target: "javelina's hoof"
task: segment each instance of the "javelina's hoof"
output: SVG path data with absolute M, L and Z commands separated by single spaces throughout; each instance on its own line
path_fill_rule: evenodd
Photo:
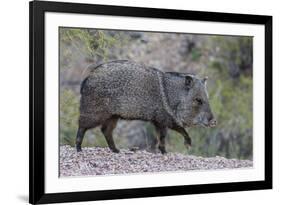
M 77 145 L 76 148 L 77 152 L 81 152 L 82 151 L 81 146 Z
M 162 153 L 163 155 L 168 153 L 167 152 L 166 150 L 159 150 L 161 151 L 161 155 Z
M 119 149 L 115 148 L 110 150 L 115 153 L 120 153 Z
M 161 147 L 160 145 L 159 149 L 161 153 L 162 154 L 166 154 L 167 152 L 165 148 L 166 147 Z
M 140 149 L 138 148 L 140 147 L 132 147 L 131 146 L 130 151 L 135 152 Z

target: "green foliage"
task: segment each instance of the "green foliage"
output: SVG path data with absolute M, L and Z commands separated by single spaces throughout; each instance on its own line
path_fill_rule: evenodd
M 75 66 L 75 62 L 81 62 L 80 58 L 90 59 L 92 60 L 96 58 L 101 58 L 101 60 L 106 61 L 108 58 L 110 48 L 119 44 L 120 42 L 120 37 L 118 34 L 112 35 L 107 34 L 106 31 L 94 30 L 89 29 L 67 28 L 60 28 L 59 32 L 60 34 L 60 63 L 62 68 L 68 68 L 70 64 Z
M 230 36 L 226 38 L 227 37 L 221 36 L 212 36 L 214 37 L 210 38 L 211 42 L 211 47 L 212 47 L 211 51 L 218 62 L 219 61 L 225 68 L 225 70 L 229 72 L 232 77 L 236 77 L 234 75 L 238 76 L 241 72 L 245 72 L 245 70 L 252 71 L 253 50 L 252 47 L 253 46 L 252 41 L 252 37 L 248 37 Z
M 77 97 L 73 92 L 73 91 L 65 89 L 66 90 L 61 90 L 60 97 L 60 144 L 68 144 L 73 146 L 75 142 L 74 139 L 75 134 L 77 130 L 78 125 L 79 107 L 79 101 Z
M 199 61 L 199 60 L 201 56 L 202 55 L 200 50 L 197 48 L 193 48 L 195 49 L 192 49 L 191 53 L 191 57 L 192 61 Z

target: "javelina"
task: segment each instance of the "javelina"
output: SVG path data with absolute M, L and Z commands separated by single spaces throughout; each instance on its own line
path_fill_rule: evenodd
M 81 85 L 81 90 L 79 127 L 77 132 L 76 145 L 77 151 L 81 151 L 81 146 L 84 135 L 87 129 L 94 128 L 101 125 L 101 130 L 104 135 L 110 149 L 114 152 L 119 152 L 114 143 L 112 135 L 113 130 L 116 126 L 118 119 L 151 121 L 154 125 L 158 134 L 158 147 L 161 153 L 166 153 L 165 144 L 165 137 L 167 132 L 167 128 L 177 131 L 184 137 L 184 143 L 186 147 L 191 146 L 191 140 L 184 128 L 199 125 L 207 127 L 212 127 L 216 125 L 216 122 L 210 108 L 206 86 L 206 78 L 200 79 L 193 75 L 174 72 L 163 72 L 157 69 L 130 61 L 120 60 L 102 64 L 92 69 L 91 73 L 84 80 Z

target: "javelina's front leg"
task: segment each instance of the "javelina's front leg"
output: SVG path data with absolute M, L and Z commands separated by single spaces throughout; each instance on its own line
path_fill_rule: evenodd
M 190 139 L 189 135 L 184 128 L 180 127 L 173 127 L 175 128 L 171 128 L 181 134 L 184 138 L 184 144 L 186 148 L 192 147 L 191 146 L 191 137 Z
M 157 133 L 158 143 L 158 147 L 162 154 L 168 153 L 166 152 L 165 143 L 165 139 L 167 132 L 167 128 L 160 127 L 156 126 Z

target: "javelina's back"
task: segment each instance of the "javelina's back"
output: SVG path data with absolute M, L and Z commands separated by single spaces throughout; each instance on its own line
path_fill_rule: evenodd
M 100 118 L 99 116 L 102 115 L 106 118 L 107 115 L 115 115 L 121 117 L 119 118 L 131 119 L 154 120 L 158 112 L 159 107 L 161 107 L 161 99 L 159 89 L 159 83 L 157 79 L 157 73 L 163 74 L 162 72 L 153 68 L 149 68 L 144 65 L 129 61 L 115 61 L 107 63 L 98 66 L 93 69 L 88 77 L 83 81 L 81 89 L 81 98 L 80 113 L 85 116 L 90 115 Z

